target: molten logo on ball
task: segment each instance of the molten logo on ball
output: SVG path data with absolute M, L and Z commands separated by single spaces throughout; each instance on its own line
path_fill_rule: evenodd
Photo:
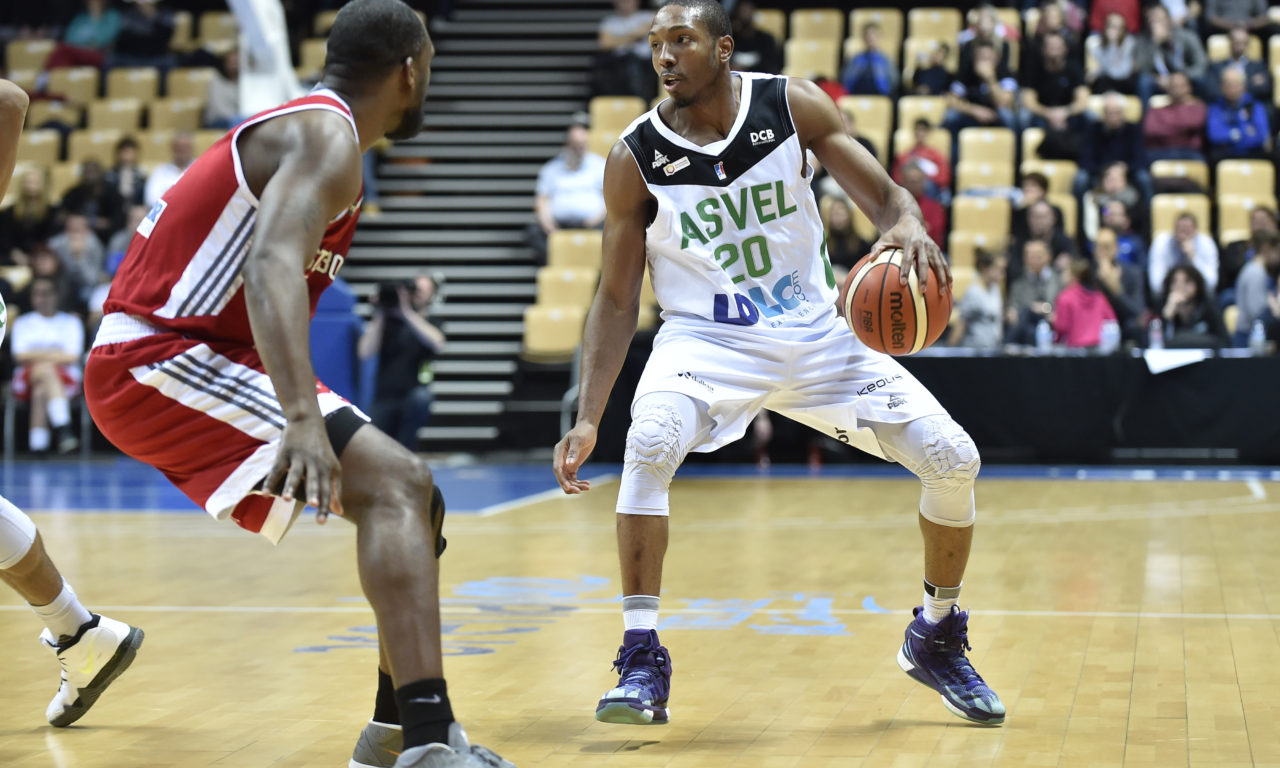
M 895 291 L 890 294 L 890 335 L 892 347 L 896 349 L 901 349 L 905 346 L 906 324 L 903 309 L 903 297 L 901 291 Z

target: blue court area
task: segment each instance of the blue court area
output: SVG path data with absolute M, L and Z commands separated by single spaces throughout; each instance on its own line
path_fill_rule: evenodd
M 17 461 L 0 463 L 0 492 L 18 506 L 29 511 L 197 513 L 201 512 L 157 471 L 126 457 L 80 460 Z M 493 514 L 545 497 L 555 497 L 559 492 L 548 462 L 526 463 L 480 463 L 459 466 L 437 465 L 432 470 L 448 501 L 450 514 Z M 1280 482 L 1280 467 L 1161 466 L 1157 467 L 1071 466 L 987 466 L 981 471 L 984 479 L 1071 479 L 1097 481 L 1162 482 L 1194 481 L 1249 482 Z M 764 477 L 831 479 L 866 478 L 910 478 L 900 466 L 887 464 L 827 465 L 815 472 L 802 465 L 775 465 L 766 471 L 743 465 L 690 465 L 680 469 L 679 478 Z M 581 475 L 601 482 L 619 476 L 621 465 L 589 464 Z

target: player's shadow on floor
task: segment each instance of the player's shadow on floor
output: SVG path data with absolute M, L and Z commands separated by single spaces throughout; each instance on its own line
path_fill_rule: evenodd
M 636 752 L 645 748 L 661 744 L 661 741 L 655 740 L 622 739 L 613 741 L 597 742 L 585 745 L 581 748 L 580 752 L 591 754 L 608 754 L 632 752 Z

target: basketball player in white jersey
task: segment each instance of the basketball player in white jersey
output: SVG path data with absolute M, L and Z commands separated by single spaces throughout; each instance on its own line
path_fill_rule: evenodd
M 51 725 L 65 727 L 81 718 L 114 680 L 130 666 L 144 637 L 143 630 L 88 611 L 62 576 L 46 552 L 34 522 L 8 500 L 0 496 L 0 578 L 26 600 L 46 626 L 40 637 L 40 642 L 55 653 L 62 668 L 60 687 L 45 711 Z M 29 101 L 25 92 L 12 82 L 0 79 L 0 197 L 7 188 L 15 166 L 18 141 Z M 7 313 L 0 297 L 0 343 L 7 327 Z
M 913 678 L 937 691 L 950 711 L 975 723 L 996 724 L 1004 721 L 1005 708 L 967 660 L 967 614 L 956 606 L 971 541 L 979 455 L 970 437 L 896 360 L 863 346 L 835 312 L 837 285 L 826 253 L 806 155 L 811 152 L 883 233 L 872 252 L 898 244 L 921 281 L 951 279 L 938 247 L 927 237 L 918 206 L 846 132 L 833 101 L 809 81 L 729 71 L 734 45 L 725 11 L 713 0 L 671 0 L 657 12 L 649 37 L 655 68 L 669 98 L 630 125 L 608 156 L 605 180 L 606 212 L 601 283 L 586 324 L 577 423 L 555 448 L 554 470 L 564 492 L 575 495 L 590 488 L 577 474 L 594 447 L 599 421 L 634 331 L 646 260 L 664 321 L 635 395 L 616 512 L 623 585 L 624 638 L 615 663 L 621 679 L 598 703 L 596 718 L 606 722 L 646 724 L 667 722 L 671 661 L 656 634 L 662 567 L 668 536 L 668 486 L 688 451 L 709 452 L 743 436 L 754 415 L 766 407 L 911 470 L 923 483 L 918 516 L 925 543 L 924 597 L 898 653 L 898 664 Z

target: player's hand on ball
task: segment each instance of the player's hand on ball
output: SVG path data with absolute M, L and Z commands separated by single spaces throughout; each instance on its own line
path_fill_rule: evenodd
M 587 422 L 580 421 L 559 441 L 554 450 L 553 470 L 557 480 L 566 494 L 578 494 L 590 490 L 590 481 L 578 480 L 577 473 L 593 450 L 597 440 L 597 430 L 595 426 Z
M 896 225 L 881 236 L 870 251 L 873 257 L 889 247 L 900 247 L 904 253 L 904 269 L 901 276 L 901 283 L 906 285 L 908 272 L 913 269 L 916 271 L 922 288 L 928 285 L 927 279 L 930 269 L 935 272 L 941 284 L 950 290 L 951 284 L 951 277 L 948 265 L 939 247 L 929 236 L 922 223 L 917 217 L 909 215 L 902 217 Z
M 290 421 L 285 428 L 276 460 L 265 482 L 265 488 L 287 501 L 297 498 L 300 484 L 305 490 L 306 504 L 317 509 L 317 522 L 323 524 L 331 512 L 341 516 L 343 512 L 341 505 L 341 466 L 331 446 L 323 418 Z

